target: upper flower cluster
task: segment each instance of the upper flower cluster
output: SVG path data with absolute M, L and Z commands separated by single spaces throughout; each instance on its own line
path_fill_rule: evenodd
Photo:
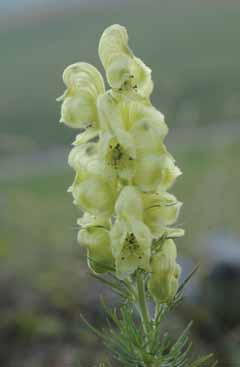
M 69 155 L 69 163 L 76 173 L 75 179 L 69 190 L 73 194 L 74 202 L 85 213 L 77 222 L 81 227 L 77 236 L 81 245 L 88 249 L 88 263 L 91 269 L 96 272 L 115 270 L 118 277 L 123 278 L 130 275 L 140 268 L 150 273 L 149 282 L 149 290 L 155 299 L 162 302 L 174 296 L 177 287 L 180 270 L 176 262 L 176 248 L 172 238 L 183 236 L 183 230 L 170 227 L 177 219 L 182 204 L 172 195 L 167 192 L 181 173 L 174 160 L 164 145 L 164 140 L 168 132 L 164 117 L 151 103 L 150 98 L 153 88 L 150 68 L 134 55 L 128 44 L 128 35 L 126 29 L 119 25 L 112 25 L 103 32 L 99 44 L 99 55 L 105 70 L 110 89 L 106 91 L 102 76 L 96 68 L 89 64 L 81 62 L 68 66 L 63 74 L 63 80 L 67 88 L 60 100 L 62 104 L 60 121 L 71 127 L 81 129 L 74 142 L 74 147 Z

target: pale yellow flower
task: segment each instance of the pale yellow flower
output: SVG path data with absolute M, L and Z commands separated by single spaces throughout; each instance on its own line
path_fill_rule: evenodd
M 136 149 L 138 155 L 143 155 L 155 153 L 159 155 L 167 151 L 163 143 L 164 139 L 168 133 L 168 129 L 164 119 L 164 116 L 152 106 L 146 106 L 135 103 L 135 114 L 131 129 L 129 131 L 133 138 Z
M 134 159 L 127 151 L 119 142 L 116 137 L 107 132 L 102 134 L 99 144 L 99 152 L 100 158 L 105 164 L 105 169 L 112 170 L 112 176 L 118 175 L 122 179 L 127 181 L 131 180 L 134 174 L 135 170 L 135 163 Z
M 142 220 L 143 214 L 143 203 L 140 191 L 134 186 L 129 186 L 131 185 L 127 186 L 124 186 L 119 195 L 116 202 L 115 207 L 115 212 L 118 218 L 120 218 L 130 222 L 133 218 L 138 220 Z
M 116 196 L 116 187 L 114 183 L 101 176 L 92 174 L 84 173 L 77 173 L 73 185 L 67 190 L 72 193 L 74 200 L 74 204 L 78 206 L 83 210 L 85 210 L 92 214 L 97 215 L 101 214 L 105 216 L 112 214 L 114 207 Z
M 102 166 L 98 156 L 98 147 L 96 143 L 91 142 L 84 144 L 75 146 L 70 152 L 68 158 L 68 164 L 76 171 L 81 172 L 85 172 L 85 171 L 96 174 L 101 174 L 102 172 Z
M 159 186 L 163 190 L 167 190 L 172 186 L 176 179 L 181 173 L 179 169 L 175 164 L 173 159 L 166 154 L 159 155 L 155 154 L 149 154 L 136 161 L 135 167 L 136 171 L 133 179 L 133 183 L 138 186 L 142 190 L 147 192 L 151 191 L 155 191 Z
M 135 57 L 128 45 L 128 36 L 126 28 L 117 24 L 116 24 L 106 28 L 100 39 L 99 46 L 99 56 L 105 69 L 108 82 L 112 88 L 127 92 L 129 90 L 134 90 L 144 97 L 148 98 L 153 90 L 153 83 L 151 77 L 151 69 L 144 64 L 140 59 Z
M 139 268 L 149 271 L 149 263 L 151 252 L 151 245 L 152 237 L 150 232 L 147 226 L 142 222 L 138 220 L 132 218 L 130 222 L 128 222 L 122 219 L 117 219 L 112 228 L 110 233 L 111 237 L 111 246 L 113 255 L 115 259 L 116 269 L 116 273 L 119 278 L 123 278 L 135 272 Z
M 86 63 L 81 62 L 68 66 L 63 73 L 63 80 L 67 88 L 63 96 L 58 99 L 60 102 L 62 99 L 61 117 L 60 121 L 73 128 L 82 128 L 91 127 L 97 130 L 98 124 L 98 117 L 96 103 L 97 105 L 97 97 L 105 91 L 103 79 L 101 75 L 95 67 Z
M 98 107 L 100 124 L 102 131 L 107 131 L 116 137 L 123 146 L 128 150 L 130 155 L 134 155 L 137 148 L 138 152 L 162 152 L 162 143 L 168 132 L 168 129 L 163 116 L 161 112 L 156 109 L 149 103 L 142 102 L 142 99 L 134 99 L 121 95 L 115 95 L 109 91 L 98 98 Z
M 144 205 L 144 210 L 143 219 L 146 225 L 150 228 L 152 235 L 156 238 L 160 238 L 164 233 L 167 234 L 169 230 L 168 226 L 174 224 L 178 217 L 182 203 L 178 201 L 175 196 L 168 193 L 158 190 L 157 192 L 151 193 L 143 193 L 142 197 Z
M 151 275 L 148 282 L 148 288 L 150 293 L 156 302 L 163 303 L 167 303 L 173 299 L 177 291 L 178 287 L 179 279 L 181 272 L 180 266 L 176 262 L 176 258 L 177 254 L 176 247 L 173 241 L 169 239 L 165 241 L 160 251 L 152 257 L 151 262 Z
M 68 191 L 72 193 L 74 200 L 74 204 L 95 215 L 101 214 L 104 215 L 108 215 L 112 213 L 117 193 L 117 183 L 114 177 L 108 175 L 106 169 L 104 172 L 102 163 L 98 158 L 98 144 L 93 142 L 75 146 L 70 152 L 68 160 L 70 166 L 73 167 L 76 172 L 75 180 Z
M 174 169 L 174 161 L 164 146 L 163 141 L 168 131 L 162 114 L 150 105 L 143 104 L 136 100 L 132 101 L 122 97 L 115 99 L 111 93 L 107 93 L 98 99 L 98 105 L 100 121 L 100 125 L 105 132 L 101 135 L 100 142 L 100 153 L 103 160 L 114 169 L 120 178 L 131 180 L 134 176 L 134 181 L 137 185 L 141 185 L 143 190 L 153 191 L 157 186 L 160 179 L 164 186 L 169 187 L 174 177 L 180 172 Z

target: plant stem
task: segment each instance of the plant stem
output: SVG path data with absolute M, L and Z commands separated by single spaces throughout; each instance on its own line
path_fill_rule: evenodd
M 161 307 L 162 306 L 158 303 L 155 304 L 155 309 L 154 320 L 156 321 L 157 318 L 159 314 Z
M 143 323 L 144 330 L 146 333 L 147 335 L 149 328 L 149 315 L 147 303 L 146 298 L 145 289 L 145 285 L 144 280 L 141 273 L 139 272 L 138 272 L 137 276 L 137 280 L 138 300 L 138 307 L 141 319 Z

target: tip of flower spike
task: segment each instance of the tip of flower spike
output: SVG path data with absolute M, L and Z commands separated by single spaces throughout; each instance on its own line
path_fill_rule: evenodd
M 101 36 L 99 44 L 99 48 L 101 48 L 101 41 L 102 41 L 104 37 L 108 36 L 117 37 L 117 40 L 123 42 L 127 43 L 128 41 L 128 33 L 126 27 L 119 24 L 113 24 L 109 26 L 103 31 L 103 32 Z

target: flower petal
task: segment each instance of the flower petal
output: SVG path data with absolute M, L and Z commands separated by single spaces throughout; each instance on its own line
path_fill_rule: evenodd
M 74 204 L 78 206 L 92 214 L 96 215 L 100 214 L 105 215 L 111 215 L 113 210 L 116 195 L 115 188 L 109 183 L 101 177 L 97 176 L 89 176 L 88 178 L 84 179 L 79 183 L 74 184 L 71 188 L 74 200 Z
M 142 195 L 144 204 L 144 221 L 151 231 L 155 238 L 159 238 L 164 232 L 169 230 L 168 225 L 175 223 L 178 217 L 182 203 L 177 201 L 177 199 L 172 195 L 166 192 L 158 192 L 154 193 L 146 193 Z
M 143 157 L 136 161 L 136 172 L 134 178 L 134 184 L 140 187 L 140 189 L 147 192 L 156 190 L 159 185 L 162 190 L 166 190 L 171 187 L 175 180 L 181 173 L 181 172 L 177 166 L 175 166 L 174 161 L 166 154 L 160 155 L 154 154 L 150 154 Z
M 90 125 L 97 127 L 98 122 L 98 118 L 96 106 L 96 103 L 98 95 L 104 93 L 105 89 L 103 80 L 101 75 L 96 68 L 89 64 L 85 63 L 77 63 L 67 67 L 63 74 L 63 79 L 68 89 L 65 92 L 62 98 L 63 100 L 61 111 L 61 117 L 60 121 L 73 128 L 84 128 Z
M 111 252 L 109 232 L 105 228 L 91 227 L 86 228 L 82 229 L 78 232 L 78 241 L 80 245 L 88 249 L 88 264 L 91 269 L 92 270 L 97 273 L 102 273 L 108 271 L 114 267 L 114 259 Z
M 129 220 L 129 218 L 135 218 L 140 220 L 142 219 L 143 211 L 143 205 L 141 195 L 139 191 L 136 187 L 132 186 L 125 186 L 121 191 L 116 202 L 115 209 L 116 215 L 126 220 Z
M 148 98 L 152 92 L 153 88 L 153 83 L 151 77 L 151 71 L 140 59 L 135 57 L 128 45 L 128 36 L 126 28 L 117 24 L 115 24 L 107 28 L 103 33 L 100 39 L 99 46 L 99 56 L 106 72 L 107 79 L 111 87 L 120 91 L 126 91 L 134 90 L 145 98 Z
M 81 133 L 77 135 L 73 143 L 75 146 L 83 144 L 88 142 L 93 139 L 95 139 L 98 135 L 99 134 L 97 130 L 93 128 L 87 128 L 86 130 Z
M 81 91 L 83 88 L 89 94 L 93 96 L 95 93 L 95 97 L 100 94 L 104 93 L 105 90 L 104 81 L 99 71 L 95 67 L 90 64 L 83 62 L 78 62 L 67 67 L 64 71 L 63 76 L 63 80 L 66 86 L 69 88 L 70 92 L 77 91 Z
M 76 171 L 84 171 L 92 172 L 96 174 L 101 172 L 101 165 L 98 159 L 97 143 L 87 143 L 86 144 L 78 145 L 73 148 L 70 152 L 68 158 L 68 164 Z

